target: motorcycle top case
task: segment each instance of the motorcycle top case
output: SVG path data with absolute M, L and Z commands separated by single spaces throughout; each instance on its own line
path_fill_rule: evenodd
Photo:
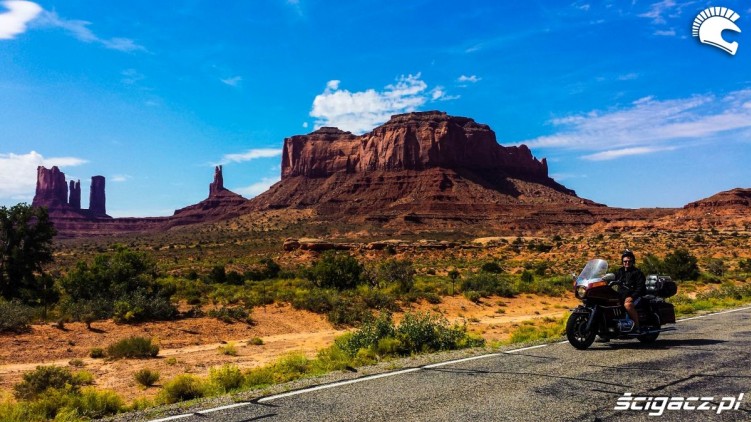
M 646 289 L 648 294 L 653 294 L 653 295 L 665 298 L 673 296 L 677 293 L 677 284 L 669 276 L 657 275 L 648 275 L 646 278 Z

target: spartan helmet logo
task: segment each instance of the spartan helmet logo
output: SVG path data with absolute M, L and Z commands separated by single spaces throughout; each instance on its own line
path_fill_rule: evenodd
M 741 17 L 732 10 L 724 7 L 709 7 L 698 14 L 693 23 L 692 30 L 692 35 L 699 38 L 700 42 L 717 47 L 733 55 L 737 52 L 738 42 L 727 43 L 722 37 L 722 33 L 725 29 L 740 33 L 740 29 L 734 22 Z

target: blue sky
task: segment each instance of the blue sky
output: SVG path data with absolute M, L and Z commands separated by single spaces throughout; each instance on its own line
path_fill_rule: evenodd
M 491 125 L 502 145 L 528 144 L 537 158 L 547 157 L 552 177 L 586 198 L 617 207 L 677 207 L 724 190 L 751 184 L 751 2 L 607 1 L 603 2 L 365 1 L 256 0 L 252 1 L 6 1 L 0 1 L 0 206 L 32 201 L 37 165 L 58 165 L 70 179 L 81 179 L 86 208 L 90 176 L 107 177 L 107 211 L 114 216 L 159 216 L 205 199 L 215 164 L 224 163 L 225 187 L 251 198 L 279 179 L 282 139 L 326 125 L 363 133 L 386 121 L 390 115 L 417 110 L 440 110 Z M 724 31 L 724 40 L 739 43 L 734 56 L 691 37 L 691 26 L 698 13 L 710 6 L 725 6 L 737 12 L 740 32 Z

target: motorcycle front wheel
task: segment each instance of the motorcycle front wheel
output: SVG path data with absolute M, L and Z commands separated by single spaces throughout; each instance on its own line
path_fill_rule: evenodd
M 592 344 L 596 336 L 596 330 L 592 329 L 586 332 L 586 328 L 589 318 L 588 314 L 576 313 L 570 316 L 566 325 L 566 332 L 569 343 L 574 347 L 580 350 L 585 350 Z

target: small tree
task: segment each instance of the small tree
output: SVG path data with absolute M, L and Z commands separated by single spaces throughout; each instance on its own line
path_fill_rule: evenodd
M 664 261 L 663 268 L 666 273 L 679 280 L 696 280 L 699 276 L 699 269 L 697 263 L 697 258 L 684 249 L 678 249 L 667 255 Z
M 452 268 L 448 273 L 448 275 L 451 280 L 451 295 L 453 296 L 456 292 L 456 280 L 458 280 L 461 276 L 457 270 L 456 269 L 456 268 Z
M 415 270 L 411 261 L 405 260 L 388 260 L 379 266 L 379 277 L 387 283 L 397 284 L 399 291 L 405 293 L 411 291 L 414 285 L 414 278 Z
M 709 273 L 718 277 L 722 277 L 727 269 L 727 267 L 722 259 L 711 258 L 707 263 L 707 270 Z
M 327 251 L 307 270 L 305 276 L 318 287 L 329 288 L 334 288 L 341 290 L 354 288 L 361 280 L 362 266 L 355 258 L 347 254 L 338 254 L 333 251 Z
M 56 232 L 45 208 L 35 207 L 22 203 L 9 208 L 0 207 L 0 295 L 7 300 L 19 299 L 28 304 L 38 304 L 42 301 L 45 305 L 49 297 L 46 293 L 49 287 L 46 279 L 41 276 L 44 264 L 52 262 L 52 241 Z

